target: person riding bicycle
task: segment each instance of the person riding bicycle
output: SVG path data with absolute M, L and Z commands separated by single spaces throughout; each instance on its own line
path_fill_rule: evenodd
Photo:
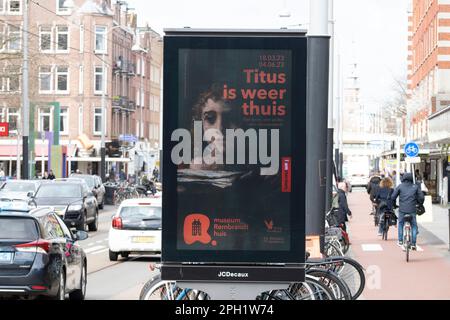
M 375 201 L 378 207 L 377 214 L 379 218 L 380 224 L 379 222 L 378 236 L 382 236 L 383 234 L 384 223 L 388 223 L 385 218 L 385 212 L 392 212 L 392 205 L 391 196 L 394 190 L 393 187 L 394 184 L 391 178 L 387 177 L 381 181 L 379 189 L 375 197 Z
M 370 195 L 370 199 L 373 204 L 376 205 L 375 198 L 376 195 L 379 189 L 379 185 L 381 181 L 382 180 L 378 174 L 371 177 L 369 182 L 366 188 L 367 189 L 367 193 Z M 370 215 L 373 215 L 373 212 L 371 212 Z
M 411 224 L 412 229 L 411 250 L 417 250 L 416 243 L 418 229 L 416 214 L 416 206 L 419 204 L 423 204 L 425 199 L 424 195 L 420 188 L 414 182 L 412 173 L 405 173 L 403 177 L 402 183 L 395 189 L 392 195 L 392 204 L 396 203 L 396 200 L 399 196 L 399 207 L 398 240 L 398 245 L 403 247 L 403 235 L 404 219 L 405 215 L 412 215 Z

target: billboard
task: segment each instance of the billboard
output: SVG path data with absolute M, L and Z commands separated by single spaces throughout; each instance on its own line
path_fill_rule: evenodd
M 266 264 L 271 263 L 303 263 L 305 256 L 305 207 L 306 123 L 306 38 L 301 36 L 290 37 L 223 35 L 182 35 L 164 36 L 164 148 L 163 240 L 162 263 Z

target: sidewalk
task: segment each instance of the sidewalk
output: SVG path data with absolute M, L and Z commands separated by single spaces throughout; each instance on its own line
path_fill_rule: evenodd
M 432 212 L 426 212 L 423 216 L 418 218 L 419 228 L 424 229 L 431 234 L 437 238 L 436 244 L 442 242 L 441 244 L 446 244 L 449 249 L 449 207 L 445 207 L 438 205 L 432 205 Z
M 419 252 L 411 252 L 410 262 L 406 263 L 405 254 L 397 244 L 397 228 L 390 229 L 387 241 L 383 241 L 377 234 L 377 229 L 374 225 L 373 216 L 369 216 L 371 205 L 367 193 L 355 191 L 348 196 L 350 208 L 353 214 L 353 219 L 348 223 L 351 243 L 351 256 L 365 267 L 366 281 L 366 287 L 360 299 L 375 300 L 413 300 L 450 299 L 450 252 L 442 247 L 448 245 L 433 234 L 422 228 L 418 237 Z M 429 225 L 442 223 L 444 215 L 433 211 L 433 218 Z M 445 226 L 449 225 L 447 220 Z

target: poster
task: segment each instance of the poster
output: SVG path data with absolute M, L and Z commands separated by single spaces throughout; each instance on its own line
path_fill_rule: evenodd
M 304 113 L 305 87 L 298 85 L 298 79 L 306 76 L 306 60 L 297 71 L 302 75 L 294 73 L 294 62 L 298 57 L 298 52 L 285 43 L 284 48 L 274 44 L 268 46 L 259 39 L 233 39 L 224 46 L 217 37 L 208 40 L 195 38 L 188 41 L 189 45 L 178 45 L 168 54 L 173 72 L 167 75 L 172 95 L 166 102 L 171 114 L 164 140 L 170 142 L 165 150 L 165 159 L 170 158 L 169 166 L 171 173 L 165 182 L 170 186 L 169 196 L 177 201 L 166 201 L 168 208 L 163 205 L 163 243 L 166 238 L 168 243 L 163 246 L 163 258 L 215 262 L 263 262 L 295 260 L 304 261 L 304 185 L 303 171 L 299 170 L 304 161 L 304 134 L 298 134 L 304 127 Z M 170 231 L 164 234 L 165 226 L 169 224 Z M 302 51 L 306 59 L 306 45 Z M 165 247 L 170 249 L 166 255 Z M 165 216 L 169 221 L 164 224 Z M 295 253 L 299 255 L 293 259 Z

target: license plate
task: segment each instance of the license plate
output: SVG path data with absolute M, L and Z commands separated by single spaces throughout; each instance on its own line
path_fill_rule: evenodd
M 154 243 L 154 237 L 132 237 L 132 242 L 135 243 Z
M 13 254 L 9 252 L 0 252 L 0 263 L 7 264 L 11 263 L 12 261 Z

